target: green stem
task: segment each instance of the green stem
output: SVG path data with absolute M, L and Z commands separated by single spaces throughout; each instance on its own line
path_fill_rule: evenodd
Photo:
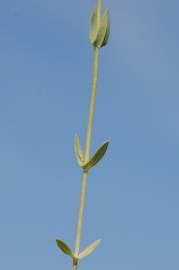
M 94 115 L 95 103 L 96 97 L 96 93 L 97 81 L 98 75 L 99 57 L 99 48 L 95 48 L 94 51 L 94 60 L 93 73 L 92 90 L 91 100 L 90 104 L 90 108 L 88 122 L 87 132 L 86 141 L 85 162 L 86 160 L 86 163 L 89 159 L 90 153 L 91 140 L 92 132 L 92 127 Z
M 98 77 L 99 57 L 99 48 L 94 48 L 94 56 L 93 73 L 92 88 L 92 92 L 90 106 L 88 122 L 86 140 L 85 159 L 86 163 L 89 159 L 90 153 L 91 140 L 92 132 L 92 126 L 93 122 L 95 105 L 96 95 L 97 81 Z M 75 256 L 77 257 L 79 254 L 80 247 L 81 233 L 84 212 L 85 200 L 86 196 L 87 182 L 88 172 L 84 171 L 83 174 L 82 179 L 82 183 L 80 200 L 80 204 L 78 218 L 76 233 L 75 250 Z M 98 24 L 100 23 L 102 4 L 102 0 L 98 0 L 98 7 L 97 5 L 98 11 Z M 73 264 L 73 270 L 77 270 L 78 262 L 75 264 Z
M 78 256 L 80 247 L 81 231 L 83 219 L 84 208 L 85 202 L 86 193 L 87 181 L 87 172 L 84 172 L 83 174 L 82 181 L 81 194 L 80 203 L 78 219 L 77 229 L 76 234 L 75 251 L 75 256 Z
M 94 62 L 93 73 L 92 92 L 90 107 L 90 108 L 87 131 L 86 145 L 85 156 L 85 160 L 86 162 L 89 158 L 90 152 L 91 138 L 92 130 L 92 126 L 94 115 L 94 111 L 96 95 L 96 90 L 98 73 L 99 57 L 99 49 L 95 47 Z M 83 220 L 84 209 L 86 193 L 87 183 L 88 172 L 84 171 L 83 174 L 82 179 L 82 183 L 80 200 L 80 204 L 78 218 L 77 228 L 76 233 L 75 252 L 75 256 L 78 256 L 80 248 L 81 232 Z M 77 265 L 75 265 L 74 267 L 73 265 L 73 270 L 77 270 Z
M 98 0 L 98 6 L 97 4 L 98 14 L 98 26 L 100 23 L 101 16 L 102 4 L 102 0 Z

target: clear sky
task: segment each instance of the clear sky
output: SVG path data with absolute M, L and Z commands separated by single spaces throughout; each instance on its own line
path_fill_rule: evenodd
M 111 17 L 111 34 L 108 46 L 101 50 L 100 59 L 100 69 L 92 143 L 92 153 L 106 138 L 112 142 L 103 161 L 90 172 L 82 238 L 82 248 L 99 238 L 103 240 L 101 246 L 90 256 L 80 263 L 79 270 L 119 269 L 126 270 L 158 270 L 179 269 L 179 148 L 179 50 L 179 18 L 178 14 L 179 4 L 177 0 L 117 0 L 113 1 L 105 0 L 102 7 L 110 7 Z M 0 162 L 0 270 L 42 270 L 71 269 L 71 260 L 59 251 L 55 243 L 55 238 L 64 239 L 73 249 L 81 183 L 81 172 L 74 157 L 73 146 L 74 133 L 78 132 L 84 147 L 91 86 L 93 50 L 88 40 L 88 28 L 91 11 L 97 0 L 76 1 L 48 0 L 8 0 L 0 2 Z

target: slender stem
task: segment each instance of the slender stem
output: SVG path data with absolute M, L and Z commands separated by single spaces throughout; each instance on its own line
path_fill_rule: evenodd
M 102 4 L 102 0 L 98 0 L 98 4 L 97 8 L 98 12 L 98 25 L 99 25 L 101 17 Z
M 73 263 L 73 270 L 77 270 L 77 263 Z
M 86 161 L 90 160 L 89 159 L 90 153 L 91 140 L 92 132 L 92 127 L 94 115 L 95 104 L 96 96 L 97 80 L 98 76 L 99 58 L 99 48 L 94 48 L 94 59 L 93 70 L 92 89 L 92 93 L 91 97 L 89 114 L 87 130 L 86 139 L 85 160 Z M 83 174 L 82 179 L 82 183 L 80 199 L 80 204 L 78 218 L 76 233 L 75 250 L 75 256 L 78 256 L 80 248 L 81 232 L 82 227 L 84 210 L 86 194 L 88 172 L 84 171 Z M 98 0 L 98 7 L 97 5 L 98 11 L 98 24 L 100 23 L 102 4 L 102 0 Z M 73 263 L 73 270 L 77 270 L 78 262 L 74 263 L 76 264 Z
M 86 162 L 89 158 L 91 141 L 92 127 L 93 120 L 94 116 L 94 110 L 96 94 L 97 78 L 98 73 L 99 57 L 99 49 L 97 48 L 95 48 L 94 60 L 93 73 L 92 92 L 90 107 L 89 117 L 88 122 L 86 144 L 85 156 L 85 160 Z M 79 210 L 77 227 L 76 234 L 75 250 L 75 254 L 77 257 L 79 252 L 80 246 L 81 232 L 83 220 L 84 207 L 85 203 L 86 192 L 87 184 L 87 180 L 88 172 L 84 171 L 83 174 L 82 179 L 82 183 L 80 201 L 80 205 Z M 72 268 L 75 270 L 75 269 L 76 266 Z
M 81 231 L 83 219 L 84 208 L 85 202 L 86 193 L 87 179 L 87 172 L 85 172 L 83 173 L 82 182 L 81 193 L 80 204 L 78 217 L 78 221 L 76 234 L 75 251 L 75 255 L 78 256 L 79 251 L 80 247 Z
M 86 141 L 85 162 L 86 161 L 88 161 L 90 153 L 91 139 L 92 131 L 92 127 L 94 115 L 95 103 L 96 97 L 96 93 L 97 81 L 98 75 L 99 57 L 99 48 L 95 48 L 94 51 L 94 60 L 93 73 L 92 90 L 91 100 L 90 107 L 88 122 L 87 132 Z

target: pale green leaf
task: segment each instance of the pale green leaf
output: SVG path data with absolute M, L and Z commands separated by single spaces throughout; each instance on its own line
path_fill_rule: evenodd
M 92 13 L 90 26 L 89 37 L 92 44 L 93 44 L 94 41 L 97 33 L 97 8 L 95 7 Z
M 105 35 L 102 45 L 101 43 L 101 47 L 105 46 L 108 42 L 110 31 L 110 15 L 108 9 L 106 12 L 107 19 L 108 23 L 107 21 L 107 26 Z
M 82 167 L 84 164 L 84 159 L 82 149 L 79 138 L 77 134 L 75 134 L 74 144 L 74 148 L 76 156 L 76 157 L 78 164 Z
M 81 259 L 87 256 L 93 252 L 98 246 L 100 244 L 101 240 L 97 240 L 94 242 L 86 248 L 83 250 L 85 251 L 83 251 L 79 254 L 78 258 Z
M 87 171 L 94 166 L 101 160 L 105 153 L 108 147 L 109 143 L 109 141 L 107 141 L 103 143 L 96 152 L 90 160 L 85 164 L 83 166 L 84 171 Z
M 105 42 L 107 42 L 107 40 L 109 33 L 109 12 L 110 11 L 106 10 L 104 16 L 102 17 L 100 25 L 98 29 L 96 37 L 93 43 L 94 46 L 99 48 L 105 45 Z
M 71 250 L 67 244 L 61 240 L 56 240 L 56 242 L 59 248 L 67 255 L 73 257 L 73 254 Z

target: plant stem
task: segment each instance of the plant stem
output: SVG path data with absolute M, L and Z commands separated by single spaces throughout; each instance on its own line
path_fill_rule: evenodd
M 98 0 L 97 11 L 98 9 L 98 25 L 99 25 L 101 17 L 102 4 L 102 0 Z
M 96 95 L 96 90 L 98 73 L 99 53 L 99 49 L 95 47 L 94 62 L 93 73 L 92 92 L 90 107 L 90 108 L 87 131 L 86 145 L 85 156 L 85 160 L 86 162 L 89 158 L 90 152 L 91 138 L 92 130 L 92 126 L 94 115 L 94 111 Z M 82 179 L 82 183 L 80 200 L 80 204 L 78 218 L 77 228 L 76 233 L 75 252 L 75 256 L 78 256 L 80 248 L 81 232 L 83 220 L 84 209 L 86 193 L 87 183 L 88 172 L 84 171 L 83 174 Z M 77 265 L 73 265 L 73 270 L 77 270 Z
M 93 70 L 92 89 L 92 93 L 91 97 L 89 114 L 87 130 L 86 139 L 85 160 L 86 163 L 89 159 L 90 153 L 91 140 L 92 132 L 92 126 L 93 122 L 95 105 L 96 95 L 97 81 L 98 77 L 99 57 L 99 48 L 94 48 L 94 59 Z M 82 183 L 80 200 L 80 204 L 78 218 L 76 233 L 75 250 L 75 256 L 78 256 L 80 248 L 81 232 L 82 227 L 84 210 L 86 193 L 88 172 L 84 170 L 82 178 Z M 102 0 L 98 0 L 98 4 L 97 8 L 98 12 L 98 24 L 99 26 L 101 16 L 102 2 Z M 75 265 L 73 262 L 73 270 L 77 270 L 78 262 Z
M 82 181 L 81 194 L 80 203 L 78 219 L 77 229 L 76 234 L 75 251 L 75 256 L 78 256 L 79 251 L 80 247 L 81 231 L 83 219 L 84 208 L 85 202 L 86 193 L 87 179 L 87 172 L 84 172 L 83 174 Z
M 94 58 L 93 75 L 92 88 L 92 92 L 90 106 L 89 116 L 88 123 L 86 139 L 86 144 L 85 159 L 86 163 L 88 161 L 90 154 L 91 139 L 92 131 L 92 127 L 94 115 L 95 104 L 96 96 L 96 90 L 98 74 L 99 56 L 99 48 L 95 48 L 94 51 Z

